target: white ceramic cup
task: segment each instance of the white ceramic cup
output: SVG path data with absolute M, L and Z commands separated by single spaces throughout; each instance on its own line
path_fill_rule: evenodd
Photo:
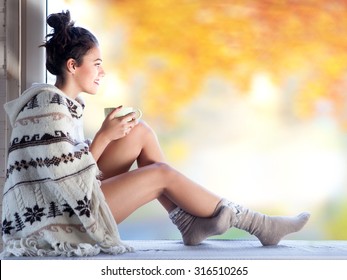
M 135 117 L 137 120 L 141 118 L 142 116 L 142 111 L 139 109 L 138 109 L 131 107 L 122 107 L 115 115 L 114 117 L 116 118 L 118 117 L 122 117 L 130 113 L 136 113 Z M 107 107 L 109 108 L 104 108 L 105 117 L 112 112 L 115 108 L 116 107 Z

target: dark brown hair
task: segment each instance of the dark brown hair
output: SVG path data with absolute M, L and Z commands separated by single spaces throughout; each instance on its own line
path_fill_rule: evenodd
M 68 59 L 73 58 L 76 62 L 78 66 L 82 64 L 83 58 L 84 56 L 89 50 L 98 45 L 98 42 L 95 36 L 89 31 L 81 27 L 75 27 L 73 21 L 71 21 L 70 13 L 68 10 L 65 12 L 51 14 L 47 18 L 47 23 L 54 31 L 46 36 L 46 42 L 41 47 L 46 47 L 46 69 L 52 74 L 63 79 L 64 81 L 65 64 Z

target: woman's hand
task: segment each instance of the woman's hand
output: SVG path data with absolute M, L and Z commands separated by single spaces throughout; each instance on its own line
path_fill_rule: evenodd
M 103 135 L 103 137 L 107 139 L 109 142 L 122 138 L 128 134 L 129 134 L 133 127 L 138 123 L 136 119 L 136 113 L 130 113 L 124 116 L 120 117 L 115 117 L 117 114 L 122 108 L 122 106 L 118 106 L 120 107 L 115 108 L 105 119 L 98 133 Z
M 89 149 L 93 156 L 96 161 L 97 161 L 106 148 L 108 144 L 112 141 L 122 138 L 129 134 L 134 126 L 136 126 L 138 122 L 135 117 L 136 117 L 136 113 L 130 113 L 124 116 L 120 117 L 115 117 L 116 114 L 121 110 L 122 106 L 119 106 L 112 111 L 105 119 L 102 124 L 101 128 L 99 130 L 96 134 L 92 143 Z

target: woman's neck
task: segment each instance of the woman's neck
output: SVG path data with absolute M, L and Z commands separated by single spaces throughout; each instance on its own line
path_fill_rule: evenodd
M 66 95 L 70 98 L 75 100 L 79 93 L 73 86 L 69 86 L 69 84 L 65 82 L 65 84 L 61 79 L 57 79 L 55 86 L 59 89 Z

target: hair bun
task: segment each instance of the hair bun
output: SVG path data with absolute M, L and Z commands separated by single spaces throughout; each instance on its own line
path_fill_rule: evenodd
M 47 24 L 54 29 L 55 32 L 60 32 L 58 31 L 64 30 L 68 27 L 71 27 L 75 24 L 73 23 L 75 22 L 71 21 L 70 12 L 67 10 L 66 12 L 56 13 L 50 15 L 47 19 Z
M 47 24 L 54 29 L 50 34 L 46 35 L 46 42 L 40 46 L 46 48 L 46 69 L 52 74 L 64 80 L 66 69 L 66 61 L 71 58 L 75 60 L 78 67 L 83 63 L 83 58 L 91 48 L 98 46 L 98 42 L 95 36 L 89 31 L 81 27 L 74 26 L 74 22 L 71 20 L 70 13 L 68 10 L 65 12 L 51 14 L 47 18 Z

